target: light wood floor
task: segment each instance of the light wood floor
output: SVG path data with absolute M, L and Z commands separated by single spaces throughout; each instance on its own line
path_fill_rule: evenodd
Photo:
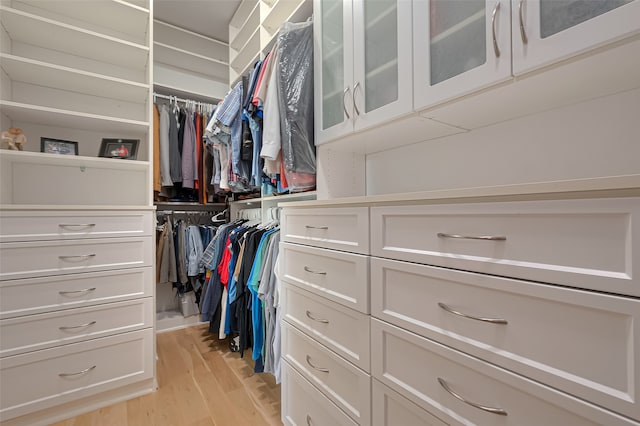
M 157 369 L 159 389 L 151 394 L 107 407 L 58 423 L 52 426 L 141 426 L 145 425 L 162 426 L 281 426 L 280 415 L 280 385 L 276 385 L 273 375 L 267 373 L 257 374 L 253 372 L 254 363 L 251 359 L 251 351 L 246 351 L 243 359 L 229 350 L 227 341 L 219 341 L 208 333 L 206 324 L 157 335 Z

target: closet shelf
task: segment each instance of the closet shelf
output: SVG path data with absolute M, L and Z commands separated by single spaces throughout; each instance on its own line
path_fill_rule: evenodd
M 251 37 L 238 53 L 230 62 L 230 66 L 241 75 L 252 63 L 254 58 L 260 55 L 260 29 L 258 26 Z
M 260 26 L 260 7 L 258 2 L 247 18 L 238 29 L 238 31 L 233 39 L 231 39 L 229 44 L 231 48 L 236 50 L 240 50 L 244 44 L 248 41 L 252 34 L 254 30 Z
M 226 207 L 226 203 L 211 203 L 205 204 L 190 202 L 156 202 L 154 204 L 158 211 L 165 210 L 174 210 L 178 209 L 182 210 L 203 211 L 221 211 Z
M 102 34 L 11 8 L 0 6 L 0 12 L 3 17 L 3 25 L 13 42 L 20 42 L 75 55 L 132 69 L 145 69 L 149 58 L 149 47 Z M 39 28 L 35 32 L 33 28 Z
M 0 100 L 0 111 L 14 122 L 19 122 L 36 123 L 42 125 L 75 129 L 95 130 L 109 132 L 133 132 L 139 135 L 146 134 L 149 130 L 149 123 L 147 122 L 126 119 L 115 117 L 79 112 L 28 104 L 4 100 Z
M 229 24 L 231 27 L 240 28 L 247 19 L 256 6 L 260 2 L 257 0 L 242 0 L 236 11 L 233 16 Z
M 149 19 L 149 9 L 122 0 L 100 1 L 82 1 L 78 2 L 66 1 L 36 0 L 20 0 L 21 3 L 46 11 L 105 28 L 115 32 L 131 36 L 133 41 L 144 44 L 148 33 Z
M 148 99 L 149 85 L 67 67 L 13 55 L 0 53 L 0 64 L 12 81 L 27 83 L 86 94 L 132 102 L 144 103 Z
M 308 18 L 312 13 L 312 2 L 308 0 L 297 1 L 285 0 L 276 0 L 268 13 L 263 20 L 263 26 L 270 34 L 277 33 L 283 22 L 301 22 Z
M 154 42 L 154 62 L 161 63 L 172 66 L 186 69 L 197 73 L 209 78 L 224 79 L 228 77 L 228 64 L 222 61 L 191 52 L 172 46 L 158 42 Z

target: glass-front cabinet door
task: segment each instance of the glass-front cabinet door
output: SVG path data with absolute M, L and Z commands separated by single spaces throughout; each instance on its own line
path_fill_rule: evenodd
M 353 90 L 352 86 L 353 68 L 352 2 L 348 1 L 335 0 L 314 1 L 314 14 L 316 21 L 314 28 L 315 45 L 314 49 L 315 109 L 315 143 L 320 144 L 334 139 L 353 131 Z
M 412 63 L 411 2 L 407 0 L 354 0 L 354 79 L 353 83 L 355 126 L 357 130 L 373 126 L 392 119 L 411 111 L 413 102 L 411 77 L 412 73 Z
M 513 58 L 513 75 L 519 75 L 540 67 L 577 55 L 597 47 L 640 32 L 640 0 L 512 0 Z
M 414 102 L 416 110 L 429 107 L 505 80 L 511 77 L 511 52 L 510 5 L 509 0 L 413 0 Z

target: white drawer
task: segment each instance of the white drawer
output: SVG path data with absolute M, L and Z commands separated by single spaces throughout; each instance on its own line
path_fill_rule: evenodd
M 282 299 L 283 313 L 282 318 L 357 366 L 368 372 L 370 368 L 370 329 L 369 316 L 347 308 L 285 283 L 282 287 Z
M 97 239 L 12 243 L 0 243 L 0 279 L 4 280 L 52 275 L 149 266 L 153 265 L 153 237 Z
M 285 425 L 290 426 L 357 426 L 357 423 L 352 420 L 304 378 L 283 360 L 282 365 L 282 420 Z
M 284 279 L 291 283 L 323 297 L 366 314 L 369 314 L 369 292 L 368 277 L 369 265 L 368 256 L 347 253 L 286 243 L 281 243 L 281 270 Z
M 83 238 L 123 237 L 153 235 L 154 220 L 152 211 L 8 211 L 1 211 L 0 216 L 0 242 L 46 240 L 74 239 Z
M 364 254 L 369 254 L 369 213 L 367 207 L 352 207 L 348 208 L 332 208 L 302 209 L 284 208 L 282 215 L 283 241 Z
M 10 319 L 0 320 L 0 356 L 9 356 L 52 347 L 116 334 L 153 326 L 153 319 L 155 312 L 155 308 L 152 297 L 129 301 L 60 311 L 53 313 L 26 316 Z
M 630 325 L 640 323 L 640 300 L 491 276 L 372 258 L 372 315 L 389 322 L 590 401 L 635 418 L 640 418 L 640 407 L 637 392 L 640 387 L 640 375 L 635 373 L 640 367 L 640 328 Z M 494 323 L 467 318 L 460 315 L 497 320 L 506 320 L 507 324 Z M 454 310 L 458 315 L 445 310 Z
M 302 333 L 286 322 L 282 322 L 282 357 L 326 396 L 360 425 L 370 423 L 371 397 L 371 381 L 370 376 Z
M 448 423 L 464 425 L 538 426 L 543 425 L 556 426 L 573 425 L 588 426 L 605 425 L 609 426 L 626 425 L 639 425 L 634 421 L 581 400 L 430 340 L 372 318 L 372 369 L 374 377 Z M 471 405 L 475 404 L 505 411 L 507 415 L 502 415 Z M 466 401 L 462 401 L 446 390 L 444 386 L 449 386 L 450 390 Z
M 99 304 L 149 296 L 153 295 L 154 280 L 151 267 L 145 267 L 104 272 L 98 272 L 4 281 L 0 281 L 0 318 L 7 318 Z
M 640 268 L 640 257 L 633 254 L 640 246 L 640 227 L 633 224 L 640 221 L 640 198 L 602 199 L 491 203 L 389 207 L 375 207 L 371 209 L 372 254 L 376 256 L 525 279 L 636 296 L 640 296 L 640 282 L 632 273 Z M 479 237 L 495 238 L 494 240 L 472 239 Z
M 372 426 L 446 426 L 446 424 L 437 418 L 402 396 L 377 380 L 372 379 Z
M 0 421 L 8 419 L 143 380 L 152 378 L 153 374 L 154 338 L 152 328 L 118 335 L 10 357 L 2 359 L 0 370 Z

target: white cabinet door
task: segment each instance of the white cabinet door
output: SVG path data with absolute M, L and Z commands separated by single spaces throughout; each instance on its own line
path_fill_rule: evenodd
M 461 0 L 457 1 L 441 0 L 414 0 L 413 6 L 414 104 L 416 109 L 426 108 L 511 78 L 511 52 L 510 5 L 508 0 Z
M 352 20 L 352 1 L 332 0 L 314 1 L 314 14 L 317 18 L 314 25 L 315 99 L 315 124 L 316 130 L 315 139 L 317 145 L 337 138 L 353 131 L 353 90 L 351 84 L 353 77 L 353 43 Z
M 513 69 L 514 75 L 522 74 L 537 68 L 545 66 L 628 36 L 640 32 L 640 0 L 635 0 L 512 0 L 513 56 Z
M 407 113 L 411 112 L 413 100 L 412 93 L 412 63 L 411 2 L 404 0 L 355 0 L 353 13 L 354 67 L 353 94 L 354 121 L 355 129 L 358 130 L 373 126 Z

